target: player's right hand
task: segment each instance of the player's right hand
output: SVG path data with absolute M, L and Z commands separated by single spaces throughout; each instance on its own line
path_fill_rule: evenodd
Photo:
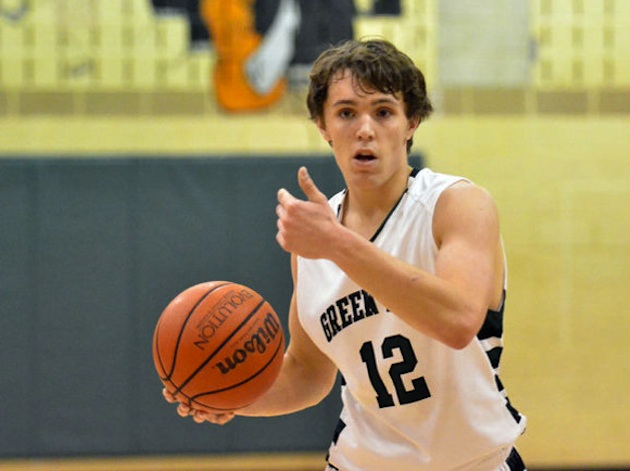
M 338 221 L 337 216 L 329 205 L 327 197 L 318 189 L 305 167 L 301 167 L 298 172 L 298 184 L 308 199 L 304 200 L 295 197 L 287 190 L 283 188 L 279 190 L 277 195 L 278 203 L 276 207 L 277 223 L 277 229 L 276 240 L 285 251 L 310 259 L 323 258 L 329 258 L 330 248 L 338 246 L 333 236 L 339 233 L 337 229 L 346 230 Z
M 186 404 L 180 402 L 169 392 L 164 387 L 163 391 L 163 395 L 166 401 L 170 403 L 178 403 L 177 412 L 181 417 L 191 417 L 197 423 L 210 422 L 219 425 L 223 425 L 232 420 L 236 415 L 232 412 L 218 414 L 207 411 L 195 409 Z

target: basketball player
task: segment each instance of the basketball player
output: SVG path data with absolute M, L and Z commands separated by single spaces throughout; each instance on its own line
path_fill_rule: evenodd
M 502 347 L 506 273 L 497 210 L 489 193 L 466 179 L 408 167 L 408 155 L 416 128 L 432 111 L 423 76 L 408 57 L 385 40 L 351 41 L 323 53 L 313 66 L 307 103 L 312 117 L 324 139 L 330 144 L 347 189 L 327 200 L 303 167 L 298 171 L 298 182 L 307 199 L 298 199 L 283 188 L 278 193 L 278 244 L 291 254 L 295 288 L 289 315 L 291 339 L 278 380 L 260 400 L 235 414 L 257 416 L 286 414 L 317 404 L 330 392 L 338 371 L 343 377 L 341 393 L 344 407 L 329 450 L 327 470 L 360 471 L 480 470 L 485 471 L 526 469 L 513 444 L 525 428 L 525 418 L 511 405 L 498 375 Z M 192 410 L 180 403 L 179 414 L 220 424 L 230 421 L 234 414 L 213 415 Z

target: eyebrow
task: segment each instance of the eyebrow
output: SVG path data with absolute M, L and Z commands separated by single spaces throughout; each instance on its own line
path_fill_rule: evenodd
M 389 104 L 391 105 L 399 103 L 401 101 L 394 98 L 386 97 L 382 97 L 384 98 L 379 98 L 374 100 L 369 103 L 373 106 L 376 105 Z M 331 104 L 332 107 L 344 106 L 349 105 L 356 105 L 357 101 L 353 99 L 340 99 Z

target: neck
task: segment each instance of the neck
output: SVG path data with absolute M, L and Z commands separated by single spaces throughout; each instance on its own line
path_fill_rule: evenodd
M 409 175 L 412 167 L 408 167 L 391 181 L 388 185 L 375 189 L 349 188 L 344 201 L 341 217 L 342 224 L 370 239 L 400 199 L 407 189 Z
M 367 215 L 374 212 L 387 211 L 395 204 L 406 189 L 408 184 L 408 179 L 412 169 L 410 166 L 406 166 L 394 175 L 385 183 L 375 188 L 369 187 L 348 187 L 348 195 L 346 199 L 352 206 L 354 210 L 358 211 Z

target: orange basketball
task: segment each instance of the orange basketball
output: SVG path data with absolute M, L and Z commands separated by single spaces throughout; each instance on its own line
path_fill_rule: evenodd
M 156 325 L 153 341 L 153 356 L 155 367 L 164 386 L 177 400 L 195 408 L 218 412 L 224 412 L 236 410 L 252 403 L 269 389 L 279 373 L 282 363 L 285 344 L 282 326 L 272 306 L 259 294 L 246 286 L 226 281 L 213 281 L 192 286 L 181 293 L 171 301 L 162 313 Z

